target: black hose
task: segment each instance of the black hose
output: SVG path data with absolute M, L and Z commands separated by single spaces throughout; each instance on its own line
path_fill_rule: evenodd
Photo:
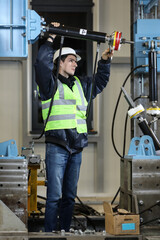
M 59 55 L 58 59 L 57 68 L 55 81 L 53 90 L 51 98 L 51 100 L 48 113 L 47 118 L 44 125 L 43 129 L 39 137 L 34 137 L 33 140 L 39 140 L 43 135 L 45 131 L 45 128 L 47 124 L 51 111 L 54 97 L 57 87 L 57 83 L 59 71 L 60 62 L 61 54 L 62 49 L 64 41 L 64 36 L 61 36 L 60 47 Z
M 100 43 L 97 43 L 97 48 L 95 60 L 94 64 L 94 68 L 92 81 L 92 85 L 91 89 L 90 98 L 89 100 L 87 109 L 86 114 L 86 120 L 88 117 L 90 112 L 92 100 L 94 86 L 95 80 L 95 75 L 97 62 L 98 56 L 100 45 Z
M 111 131 L 111 137 L 113 146 L 115 151 L 120 158 L 124 157 L 119 153 L 119 152 L 116 147 L 114 139 L 114 127 L 116 115 L 117 111 L 121 96 L 122 92 L 122 89 L 121 89 L 117 100 L 113 116 Z M 124 87 L 128 79 L 132 74 L 134 71 L 140 68 L 142 68 L 147 66 L 149 65 L 140 65 L 138 66 L 133 69 L 132 70 L 127 76 L 123 83 L 122 87 Z
M 114 202 L 118 195 L 120 191 L 120 186 L 116 193 L 114 197 L 111 202 L 111 204 L 112 206 Z

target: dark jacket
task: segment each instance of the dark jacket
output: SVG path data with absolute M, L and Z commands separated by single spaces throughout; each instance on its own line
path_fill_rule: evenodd
M 55 77 L 53 73 L 53 59 L 54 51 L 51 43 L 46 41 L 46 43 L 40 47 L 36 61 L 35 65 L 36 81 L 39 87 L 39 92 L 42 100 L 47 100 L 51 98 L 55 82 Z M 77 133 L 76 129 L 63 129 L 61 130 L 53 130 L 45 132 L 45 143 L 51 143 L 58 144 L 66 148 L 70 153 L 78 152 L 88 145 L 88 138 L 87 133 L 83 134 Z M 95 76 L 95 81 L 92 98 L 94 99 L 97 94 L 101 93 L 106 86 L 109 80 L 110 70 L 110 58 L 106 61 L 100 59 L 98 65 L 97 72 Z M 90 96 L 92 85 L 92 77 L 81 77 L 77 76 L 81 82 L 85 97 L 88 102 L 90 100 Z M 68 85 L 68 87 L 72 88 L 75 79 L 72 77 L 65 80 L 63 76 L 59 75 L 59 80 L 64 83 Z

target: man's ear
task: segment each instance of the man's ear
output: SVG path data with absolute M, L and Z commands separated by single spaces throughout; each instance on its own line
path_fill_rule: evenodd
M 60 59 L 60 65 L 62 68 L 63 63 L 62 59 L 61 61 Z

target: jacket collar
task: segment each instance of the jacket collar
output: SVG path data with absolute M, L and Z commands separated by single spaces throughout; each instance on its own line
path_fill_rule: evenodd
M 74 84 L 75 79 L 74 76 L 70 76 L 69 78 L 64 77 L 64 76 L 60 74 L 59 73 L 58 78 L 62 83 L 67 85 L 68 87 L 72 89 L 72 88 Z

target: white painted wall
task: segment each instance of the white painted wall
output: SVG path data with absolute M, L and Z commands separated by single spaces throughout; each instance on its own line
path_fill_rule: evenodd
M 88 149 L 84 150 L 84 154 L 78 190 L 80 195 L 104 195 L 107 197 L 113 197 L 120 185 L 120 159 L 113 149 L 111 138 L 111 129 L 113 113 L 120 90 L 125 78 L 130 71 L 130 65 L 129 61 L 130 55 L 130 46 L 126 44 L 121 46 L 121 50 L 114 52 L 113 62 L 111 66 L 111 72 L 110 81 L 104 91 L 98 98 L 94 111 L 96 121 L 95 126 L 98 126 L 101 145 L 103 143 L 103 153 L 98 153 L 92 149 L 96 149 L 96 143 L 94 146 L 89 144 Z M 130 1 L 126 0 L 95 0 L 94 17 L 94 30 L 107 33 L 108 36 L 114 31 L 118 31 L 122 32 L 124 38 L 130 39 Z M 115 125 L 115 142 L 118 150 L 122 155 L 123 139 L 123 132 L 124 120 L 128 106 L 122 95 L 122 97 L 117 114 Z M 94 183 L 95 175 L 96 169 L 94 169 L 96 160 L 98 162 L 100 156 L 103 156 L 103 166 L 101 170 L 101 175 L 98 176 L 103 185 L 103 192 L 98 191 L 94 192 L 91 182 Z M 128 149 L 130 141 L 130 135 L 129 128 L 128 126 L 127 141 L 126 149 Z M 100 55 L 108 46 L 107 42 L 106 44 L 101 44 L 100 49 Z M 126 90 L 130 93 L 130 85 L 128 81 L 126 85 Z M 90 167 L 91 170 L 85 174 L 85 169 Z M 96 116 L 96 113 L 101 115 L 100 118 Z M 99 112 L 99 108 L 101 108 L 102 113 Z M 96 44 L 94 44 L 94 48 L 96 48 Z M 85 159 L 85 155 L 87 155 L 87 159 Z M 102 130 L 100 125 L 103 125 Z M 88 186 L 85 185 L 86 182 Z M 122 62 L 124 63 L 117 63 Z
M 18 147 L 22 144 L 22 93 L 22 63 L 18 61 L 0 61 L 0 100 L 1 98 L 0 105 L 0 142 L 6 141 L 10 139 L 15 139 Z
M 83 159 L 78 188 L 78 196 L 95 196 L 100 195 L 113 197 L 119 186 L 120 180 L 120 170 L 119 166 L 120 160 L 113 149 L 111 141 L 111 125 L 115 104 L 122 84 L 126 76 L 130 70 L 130 63 L 122 59 L 125 57 L 129 59 L 130 55 L 130 47 L 126 45 L 121 47 L 121 52 L 115 52 L 113 62 L 111 68 L 111 74 L 110 81 L 107 87 L 95 103 L 94 110 L 95 119 L 94 123 L 95 129 L 98 129 L 98 134 L 95 138 L 95 142 L 89 143 L 88 148 L 84 149 L 83 155 Z M 29 92 L 30 86 L 30 68 L 31 62 L 29 57 L 25 72 L 20 62 L 16 61 L 0 61 L 0 96 L 1 100 L 0 109 L 0 142 L 8 140 L 12 138 L 16 140 L 19 152 L 24 143 L 22 139 L 29 136 L 30 126 L 30 107 L 31 93 Z M 130 40 L 130 1 L 126 0 L 94 0 L 95 6 L 93 10 L 94 20 L 94 31 L 101 31 L 110 34 L 115 30 L 122 31 L 124 37 Z M 115 138 L 118 150 L 122 152 L 122 145 L 124 116 L 128 107 L 123 98 L 121 103 L 116 124 L 115 131 Z M 44 144 L 37 144 L 35 147 L 35 153 L 40 153 L 43 159 L 45 155 L 45 149 Z M 102 191 L 97 189 L 97 181 L 103 185 Z M 100 53 L 107 47 L 107 44 L 101 44 Z M 97 151 L 98 147 L 97 142 L 101 145 L 102 150 L 99 154 Z M 24 113 L 28 107 L 27 118 L 24 119 Z M 45 191 L 41 187 L 41 194 L 45 196 Z M 23 107 L 22 104 L 22 100 L 26 97 Z M 130 86 L 127 84 L 127 89 L 129 93 Z M 23 130 L 27 123 L 27 131 Z M 124 63 L 118 63 L 119 59 Z M 129 142 L 129 130 L 128 132 L 128 144 Z M 97 165 L 99 170 L 97 175 Z

